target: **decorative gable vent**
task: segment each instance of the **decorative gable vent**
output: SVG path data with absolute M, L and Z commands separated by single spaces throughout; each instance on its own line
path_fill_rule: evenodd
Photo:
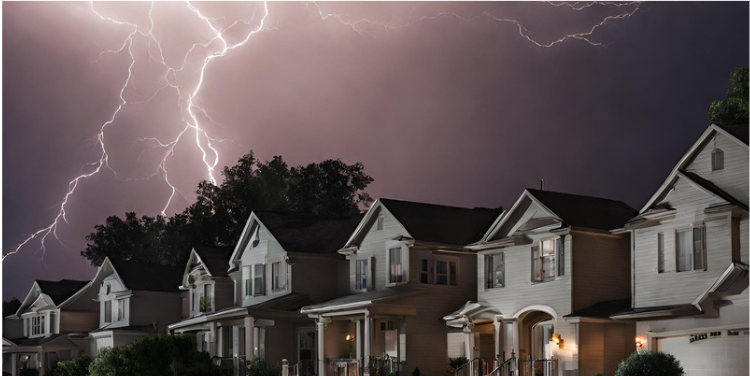
M 722 170 L 724 167 L 724 154 L 722 150 L 717 148 L 712 151 L 711 156 L 712 167 L 712 171 Z

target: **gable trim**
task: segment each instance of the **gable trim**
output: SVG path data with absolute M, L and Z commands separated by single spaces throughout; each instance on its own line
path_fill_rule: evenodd
M 471 245 L 472 246 L 480 246 L 487 243 L 489 239 L 496 235 L 503 226 L 509 221 L 511 216 L 516 212 L 525 198 L 529 199 L 541 208 L 549 213 L 555 218 L 561 222 L 563 222 L 561 218 L 535 197 L 526 188 L 519 198 L 507 212 L 503 212 L 487 233 L 482 239 L 481 241 Z

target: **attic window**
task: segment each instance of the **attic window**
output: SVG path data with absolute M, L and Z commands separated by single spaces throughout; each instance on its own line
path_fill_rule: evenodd
M 712 151 L 711 155 L 711 159 L 712 171 L 722 170 L 724 167 L 724 154 L 722 150 L 717 148 Z
M 384 217 L 385 216 L 381 215 L 377 218 L 377 226 L 376 228 L 378 231 L 383 230 Z

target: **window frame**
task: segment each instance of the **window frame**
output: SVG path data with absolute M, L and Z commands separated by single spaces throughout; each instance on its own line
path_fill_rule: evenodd
M 266 272 L 266 268 L 264 263 L 253 264 L 253 297 L 261 296 L 265 296 L 267 293 L 266 280 L 265 282 Z M 260 267 L 261 272 L 259 277 L 257 274 Z
M 458 286 L 458 277 L 459 259 L 454 257 L 431 254 L 427 254 L 419 255 L 419 283 L 440 286 Z M 445 263 L 445 273 L 439 273 L 438 271 L 438 263 Z M 439 275 L 445 277 L 446 283 L 439 283 Z M 427 282 L 423 282 L 423 276 L 426 276 Z M 427 271 L 422 267 L 427 266 Z
M 724 153 L 721 149 L 717 148 L 714 148 L 711 153 L 711 171 L 716 171 L 723 170 L 724 168 Z
M 706 233 L 705 225 L 701 224 L 688 227 L 675 228 L 675 272 L 703 271 L 707 270 Z M 681 268 L 680 261 L 680 255 L 684 253 L 683 257 L 689 264 L 685 268 Z M 680 240 L 679 234 L 688 233 L 687 239 Z M 681 249 L 680 245 L 685 241 L 686 249 Z M 700 257 L 701 263 L 696 267 L 698 257 Z M 696 235 L 701 236 L 696 241 Z M 696 249 L 698 244 L 701 246 Z
M 505 286 L 505 269 L 504 252 L 501 253 L 489 254 L 484 255 L 485 268 L 485 289 L 504 288 Z M 497 273 L 501 273 L 500 283 L 498 283 Z M 498 263 L 499 265 L 500 270 L 498 270 Z
M 565 275 L 564 264 L 565 251 L 564 246 L 564 239 L 561 235 L 554 237 L 540 239 L 537 245 L 532 245 L 530 251 L 531 258 L 530 279 L 531 283 L 539 283 L 552 281 Z M 547 244 L 551 244 L 551 249 L 547 249 Z M 551 256 L 552 260 L 545 262 L 545 259 L 549 259 Z
M 243 271 L 242 275 L 243 285 L 243 299 L 249 299 L 253 297 L 253 265 L 243 265 Z
M 104 323 L 110 323 L 112 322 L 112 318 L 111 314 L 112 310 L 111 304 L 112 306 L 112 301 L 107 299 L 104 303 Z
M 390 285 L 402 284 L 406 282 L 405 274 L 404 270 L 405 268 L 403 247 L 399 245 L 388 248 L 388 281 Z M 395 255 L 398 259 L 398 263 L 394 263 Z
M 29 337 L 33 337 L 46 335 L 45 323 L 46 319 L 44 314 L 38 314 L 30 317 Z
M 284 260 L 280 260 L 271 263 L 271 292 L 279 292 L 286 291 L 287 289 L 288 280 L 287 276 L 288 270 L 286 270 L 286 263 Z
M 355 262 L 355 291 L 367 291 L 370 286 L 368 285 L 369 277 L 369 258 L 364 258 L 362 259 L 356 259 Z

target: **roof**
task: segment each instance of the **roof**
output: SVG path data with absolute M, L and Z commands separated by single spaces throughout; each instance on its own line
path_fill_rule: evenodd
M 180 267 L 157 265 L 139 264 L 131 262 L 110 260 L 115 270 L 122 280 L 126 287 L 130 290 L 173 292 L 179 292 L 178 288 L 181 284 L 184 270 Z
M 193 246 L 193 248 L 203 262 L 209 273 L 215 277 L 222 277 L 227 276 L 227 272 L 229 265 L 230 259 L 236 245 L 224 247 Z
M 361 214 L 351 218 L 340 219 L 334 218 L 324 218 L 306 215 L 272 212 L 253 212 L 287 252 L 312 253 L 322 254 L 335 252 L 345 245 L 346 241 L 361 219 Z
M 747 211 L 749 207 L 743 203 L 732 196 L 717 186 L 712 182 L 702 177 L 695 173 L 686 171 L 679 171 L 700 186 L 726 201 L 743 209 Z
M 35 281 L 41 290 L 41 292 L 49 296 L 57 306 L 62 303 L 72 296 L 90 282 L 88 281 L 84 281 L 63 279 L 59 281 L 55 281 L 37 280 Z
M 381 302 L 387 301 L 425 292 L 425 288 L 417 284 L 409 284 L 401 286 L 390 288 L 383 290 L 378 290 L 355 294 L 348 295 L 330 300 L 326 302 L 309 305 L 301 308 L 300 312 L 304 314 L 308 314 L 326 312 L 347 309 L 359 308 L 369 306 Z
M 568 225 L 585 228 L 603 230 L 610 230 L 622 227 L 627 221 L 636 216 L 638 212 L 623 202 L 609 199 L 565 193 L 527 189 L 529 193 L 561 219 Z
M 466 245 L 480 240 L 487 230 L 502 212 L 502 208 L 493 209 L 483 208 L 465 208 L 439 205 L 387 199 L 378 199 L 387 208 L 416 240 L 455 245 Z
M 715 124 L 719 127 L 747 145 L 750 131 L 750 126 L 747 124 L 741 125 L 743 124 L 735 125 L 723 125 Z
M 604 301 L 598 302 L 592 305 L 575 311 L 564 317 L 581 317 L 604 318 L 608 318 L 612 315 L 630 309 L 631 305 L 631 299 L 629 298 L 616 300 Z

